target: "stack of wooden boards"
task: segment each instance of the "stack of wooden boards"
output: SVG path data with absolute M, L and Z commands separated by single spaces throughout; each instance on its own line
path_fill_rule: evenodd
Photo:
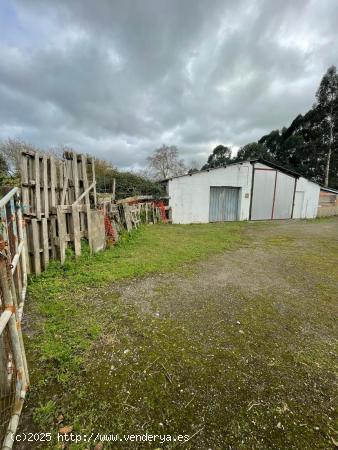
M 92 222 L 100 212 L 96 210 L 96 187 L 94 159 L 74 152 L 64 152 L 62 159 L 58 159 L 53 156 L 33 151 L 24 151 L 21 155 L 21 174 L 22 210 L 26 225 L 25 230 L 27 241 L 27 271 L 37 274 L 46 269 L 50 259 L 58 259 L 63 263 L 65 259 L 66 248 L 70 242 L 77 256 L 81 254 L 81 238 L 87 237 L 91 251 L 95 248 L 94 234 L 102 233 L 104 238 L 104 221 L 95 220 L 102 223 L 102 229 L 93 231 Z
M 142 195 L 126 198 L 115 201 L 114 197 L 114 193 L 106 194 L 98 194 L 98 203 L 99 207 L 103 212 L 106 218 L 108 217 L 117 236 L 117 237 L 123 229 L 127 230 L 128 232 L 139 227 L 141 223 L 146 224 L 151 224 L 159 222 L 170 221 L 169 218 L 164 221 L 159 201 L 150 196 Z M 165 207 L 168 212 L 170 207 Z

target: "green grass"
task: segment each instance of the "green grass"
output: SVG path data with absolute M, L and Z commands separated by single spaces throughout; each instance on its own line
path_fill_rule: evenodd
M 96 301 L 96 294 L 98 289 L 111 291 L 109 287 L 114 282 L 128 278 L 140 277 L 151 273 L 175 271 L 179 268 L 189 271 L 191 262 L 231 248 L 240 242 L 243 224 L 238 223 L 224 224 L 219 224 L 182 226 L 178 225 L 157 225 L 144 227 L 123 236 L 117 246 L 90 257 L 87 246 L 83 247 L 83 255 L 76 260 L 70 251 L 63 267 L 57 262 L 51 262 L 48 270 L 38 277 L 32 277 L 29 284 L 27 308 L 33 320 L 29 325 L 31 332 L 27 333 L 26 342 L 27 352 L 30 365 L 32 390 L 31 397 L 34 408 L 34 420 L 40 426 L 46 426 L 45 420 L 49 421 L 51 414 L 42 414 L 47 407 L 48 411 L 56 403 L 49 400 L 48 387 L 52 384 L 55 391 L 60 392 L 71 384 L 74 379 L 85 370 L 85 359 L 90 348 L 100 337 L 107 314 L 117 319 L 123 308 L 111 294 L 99 308 Z
M 92 286 L 96 287 L 130 277 L 139 277 L 151 273 L 176 270 L 179 265 L 190 262 L 227 249 L 241 240 L 240 233 L 243 227 L 243 223 L 220 224 L 180 225 L 158 225 L 144 227 L 128 235 L 124 235 L 117 246 L 97 254 L 92 257 L 88 255 L 88 250 L 77 260 L 69 256 L 63 268 L 56 262 L 51 263 L 47 272 L 38 277 L 31 280 L 30 289 L 31 294 L 34 295 L 36 289 L 43 288 L 48 285 L 48 289 L 52 288 L 48 295 L 53 297 L 59 293 L 73 289 L 74 285 L 78 288 L 82 286 L 88 287 Z

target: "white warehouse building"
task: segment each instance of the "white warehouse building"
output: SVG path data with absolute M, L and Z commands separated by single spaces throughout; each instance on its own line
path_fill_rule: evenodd
M 319 185 L 302 177 L 298 174 L 268 161 L 258 159 L 237 163 L 229 164 L 228 166 L 196 172 L 191 174 L 179 176 L 165 180 L 173 222 L 183 224 L 243 220 L 259 220 L 316 218 L 320 191 Z

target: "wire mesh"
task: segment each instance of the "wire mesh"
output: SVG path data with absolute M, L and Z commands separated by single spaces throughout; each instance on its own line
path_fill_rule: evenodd
M 0 446 L 3 442 L 12 413 L 16 397 L 16 381 L 17 375 L 11 342 L 7 325 L 0 337 Z

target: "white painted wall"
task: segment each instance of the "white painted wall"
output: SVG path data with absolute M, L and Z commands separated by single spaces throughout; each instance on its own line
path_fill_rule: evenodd
M 190 223 L 209 223 L 210 186 L 218 186 L 237 187 L 241 188 L 239 195 L 239 209 L 238 214 L 239 220 L 248 220 L 249 216 L 251 189 L 252 173 L 252 165 L 247 162 L 240 164 L 236 164 L 223 168 L 200 172 L 190 175 L 174 178 L 168 181 L 167 191 L 170 198 L 169 203 L 172 209 L 172 219 L 173 223 L 189 224 Z M 294 211 L 293 218 L 316 218 L 319 200 L 320 189 L 319 185 L 301 177 L 297 180 Z M 256 167 L 267 168 L 269 167 L 259 163 Z M 279 175 L 283 178 L 283 174 L 279 171 Z
M 172 217 L 173 223 L 179 223 L 183 224 L 194 223 L 205 223 L 209 222 L 209 212 L 210 190 L 210 186 L 220 186 L 237 187 L 241 188 L 239 195 L 239 220 L 248 220 L 249 216 L 252 167 L 251 163 L 242 163 L 212 170 L 200 172 L 190 175 L 174 178 L 168 181 L 168 194 L 170 198 L 169 203 L 172 208 Z
M 304 178 L 302 176 L 297 180 L 296 191 L 294 209 L 294 213 L 293 218 L 313 218 L 317 217 L 317 213 L 319 201 L 320 189 L 319 185 Z

